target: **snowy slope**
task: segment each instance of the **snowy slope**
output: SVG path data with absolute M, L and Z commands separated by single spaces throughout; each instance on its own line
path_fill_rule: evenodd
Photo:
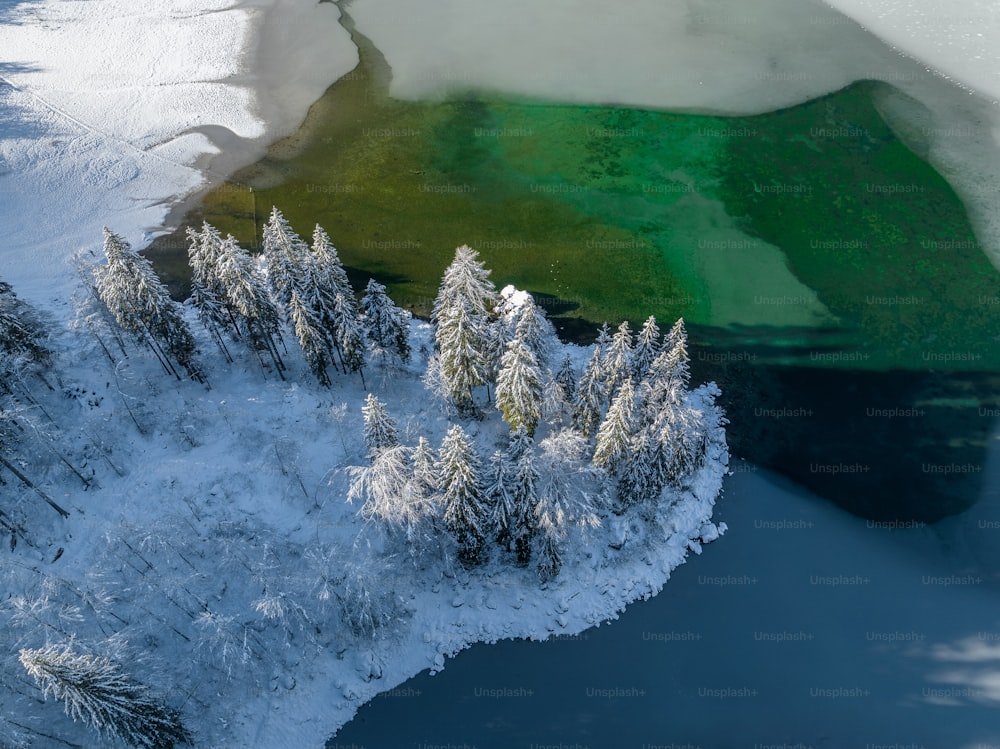
M 139 2 L 112 0 L 17 2 L 0 2 L 0 220 L 4 227 L 4 244 L 0 252 L 0 274 L 27 298 L 51 308 L 67 297 L 71 272 L 63 261 L 78 248 L 93 245 L 102 225 L 109 223 L 141 247 L 146 232 L 158 229 L 172 204 L 206 182 L 257 157 L 271 139 L 296 127 L 310 105 L 330 83 L 356 65 L 356 51 L 340 24 L 337 7 L 288 0 Z M 206 160 L 225 147 L 226 154 L 213 162 L 214 172 L 205 173 Z M 278 87 L 273 82 L 290 78 L 296 83 Z

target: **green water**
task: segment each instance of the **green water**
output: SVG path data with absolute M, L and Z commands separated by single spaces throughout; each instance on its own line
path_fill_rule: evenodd
M 876 109 L 881 83 L 858 83 L 832 95 L 775 113 L 738 118 L 526 101 L 474 93 L 439 102 L 403 102 L 388 97 L 389 70 L 378 53 L 358 34 L 362 64 L 314 105 L 301 132 L 273 146 L 267 157 L 208 194 L 188 221 L 206 219 L 255 247 L 268 210 L 276 204 L 304 236 L 319 221 L 333 237 L 345 261 L 359 276 L 375 275 L 387 282 L 395 299 L 419 312 L 428 311 L 443 269 L 459 243 L 478 248 L 499 285 L 512 282 L 537 294 L 550 314 L 593 322 L 684 317 L 693 325 L 724 332 L 725 347 L 768 345 L 768 360 L 881 369 L 891 368 L 996 369 L 997 273 L 978 245 L 962 204 L 946 181 L 895 136 Z M 831 356 L 820 351 L 848 351 L 850 356 Z
M 683 314 L 690 326 L 693 377 L 721 384 L 733 454 L 781 472 L 860 516 L 884 520 L 934 521 L 977 502 L 1000 389 L 1000 277 L 979 246 L 961 202 L 947 182 L 888 127 L 878 108 L 893 89 L 867 81 L 793 108 L 753 117 L 723 117 L 598 106 L 571 106 L 472 92 L 443 101 L 400 102 L 387 95 L 391 72 L 378 51 L 354 29 L 362 64 L 317 101 L 299 133 L 275 144 L 265 158 L 206 195 L 184 222 L 197 225 L 204 218 L 255 248 L 268 212 L 275 204 L 305 237 L 319 221 L 337 245 L 357 289 L 372 275 L 385 283 L 396 300 L 420 313 L 428 313 L 442 272 L 460 243 L 478 248 L 499 286 L 511 282 L 534 293 L 565 336 L 591 341 L 595 323 L 656 316 L 666 323 Z M 154 243 L 150 256 L 181 295 L 187 271 L 184 227 Z

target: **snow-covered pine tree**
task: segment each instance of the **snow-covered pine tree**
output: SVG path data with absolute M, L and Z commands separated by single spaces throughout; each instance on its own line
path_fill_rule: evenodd
M 223 337 L 223 332 L 229 329 L 236 333 L 233 315 L 226 305 L 225 291 L 219 278 L 219 262 L 221 255 L 222 237 L 216 228 L 205 222 L 200 232 L 190 227 L 186 230 L 189 242 L 188 253 L 188 260 L 191 271 L 191 292 L 187 303 L 194 307 L 200 320 L 212 337 L 228 362 L 232 363 L 233 360 Z
M 601 348 L 595 345 L 590 358 L 577 387 L 574 399 L 574 408 L 572 422 L 573 428 L 588 438 L 594 435 L 601 423 L 603 403 L 605 399 Z
M 262 256 L 266 269 L 266 281 L 272 296 L 280 309 L 287 312 L 293 289 L 301 288 L 308 261 L 308 248 L 304 241 L 296 234 L 282 214 L 276 207 L 272 207 L 272 211 L 262 233 Z
M 541 453 L 537 462 L 539 478 L 537 486 L 537 505 L 535 511 L 537 526 L 545 540 L 544 555 L 539 562 L 539 572 L 545 580 L 558 573 L 559 561 L 571 526 L 596 527 L 600 524 L 598 514 L 605 502 L 604 494 L 607 477 L 603 471 L 591 465 L 588 459 L 589 441 L 575 430 L 563 430 L 549 436 L 540 443 Z
M 313 228 L 312 255 L 316 262 L 316 266 L 322 286 L 331 292 L 331 298 L 339 293 L 352 298 L 354 293 L 349 281 L 346 271 L 337 251 L 324 229 L 318 224 Z
M 507 462 L 512 468 L 511 496 L 513 507 L 511 515 L 511 538 L 519 565 L 526 565 L 530 562 L 532 551 L 532 544 L 536 531 L 537 488 L 540 478 L 535 466 L 534 443 L 532 437 L 521 427 L 513 432 L 506 452 Z
M 344 367 L 348 372 L 356 372 L 360 375 L 363 386 L 366 386 L 364 375 L 364 367 L 366 363 L 364 333 L 357 312 L 357 307 L 352 294 L 349 298 L 339 293 L 335 297 L 333 304 L 333 320 L 335 327 L 337 346 L 341 356 Z
M 485 362 L 484 378 L 488 382 L 495 382 L 502 365 L 502 359 L 508 344 L 513 339 L 514 328 L 509 318 L 505 315 L 499 315 L 487 326 L 485 348 L 483 353 Z
M 502 365 L 497 378 L 496 393 L 496 404 L 506 422 L 513 431 L 523 426 L 529 435 L 533 435 L 541 416 L 542 378 L 539 367 L 531 350 L 522 339 L 520 328 L 513 339 L 508 345 L 507 350 L 502 359 Z
M 399 444 L 398 428 L 394 419 L 390 416 L 384 403 L 373 394 L 369 392 L 361 409 L 364 422 L 364 443 L 372 458 L 382 450 Z
M 277 342 L 281 340 L 281 330 L 279 314 L 253 261 L 239 246 L 230 234 L 223 240 L 219 264 L 219 277 L 229 304 L 237 317 L 237 323 L 241 334 L 248 342 L 264 366 L 263 354 L 267 354 L 282 380 L 285 366 L 278 351 Z
M 104 248 L 107 264 L 97 269 L 96 288 L 101 298 L 120 326 L 153 351 L 167 373 L 182 378 L 175 364 L 180 365 L 191 378 L 199 382 L 205 382 L 198 360 L 195 340 L 182 314 L 180 306 L 170 298 L 165 286 L 160 282 L 149 260 L 141 256 L 123 239 L 105 227 L 104 232 Z
M 439 452 L 438 471 L 442 488 L 443 520 L 459 545 L 459 558 L 463 564 L 472 565 L 480 563 L 487 534 L 488 520 L 482 485 L 480 460 L 471 442 L 460 425 L 453 425 L 446 434 Z
M 658 455 L 661 445 L 652 428 L 640 428 L 631 441 L 630 446 L 619 464 L 617 493 L 618 497 L 618 506 L 615 512 L 622 513 L 629 507 L 644 501 L 651 500 L 658 496 L 666 484 L 667 477 L 660 469 Z
M 564 555 L 564 546 L 565 542 L 555 525 L 543 524 L 542 529 L 542 539 L 539 553 L 538 570 L 540 579 L 544 582 L 548 582 L 557 577 L 562 567 Z
M 432 312 L 431 320 L 435 327 L 435 343 L 438 350 L 441 379 L 448 397 L 459 411 L 468 412 L 474 408 L 473 388 L 489 383 L 490 367 L 489 355 L 491 327 L 498 298 L 495 287 L 489 279 L 489 273 L 477 259 L 478 253 L 464 245 L 456 249 L 455 258 L 445 271 Z
M 386 287 L 371 278 L 367 285 L 365 295 L 361 301 L 362 323 L 365 334 L 374 351 L 382 358 L 394 357 L 403 362 L 409 361 L 411 355 L 409 341 L 409 313 L 396 306 L 386 292 Z
M 289 309 L 291 321 L 305 359 L 313 373 L 322 385 L 328 387 L 332 384 L 327 370 L 332 362 L 331 353 L 319 321 L 312 310 L 303 303 L 297 290 L 293 289 L 290 298 Z
M 9 362 L 24 356 L 30 361 L 40 364 L 47 364 L 52 356 L 44 345 L 44 327 L 37 315 L 30 307 L 19 299 L 10 284 L 0 281 L 0 359 Z M 0 379 L 5 375 L 6 367 L 0 362 Z
M 431 498 L 439 490 L 439 480 L 437 472 L 435 451 L 427 438 L 422 435 L 418 437 L 417 446 L 412 450 L 411 459 L 413 470 L 414 488 L 425 498 Z
M 659 438 L 660 448 L 655 467 L 658 472 L 666 476 L 667 483 L 677 486 L 682 485 L 685 479 L 693 473 L 703 460 L 708 431 L 705 411 L 692 407 L 690 394 L 685 391 L 679 402 L 668 402 L 658 415 L 652 426 L 653 433 Z M 712 417 L 717 419 L 717 409 L 712 409 Z
M 687 389 L 690 382 L 690 358 L 687 347 L 687 336 L 685 324 L 683 318 L 679 318 L 674 324 L 664 340 L 663 350 L 667 353 L 667 359 L 670 376 L 678 380 L 682 388 Z
M 510 551 L 517 522 L 513 492 L 512 466 L 508 462 L 507 457 L 503 451 L 496 450 L 490 458 L 489 480 L 485 492 L 489 515 L 489 523 L 494 537 L 501 548 Z
M 604 391 L 609 402 L 613 399 L 618 389 L 624 381 L 631 376 L 631 359 L 633 344 L 633 337 L 628 322 L 624 320 L 616 331 L 606 352 L 603 363 L 604 377 Z
M 335 248 L 324 230 L 317 223 L 313 233 L 312 252 L 304 256 L 305 273 L 301 277 L 301 284 L 307 288 L 305 300 L 320 323 L 332 358 L 337 358 L 343 371 L 350 371 L 346 365 L 342 345 L 345 336 L 350 339 L 351 332 L 343 330 L 343 321 L 357 318 L 359 313 L 353 289 L 349 282 L 346 271 Z
M 192 737 L 181 721 L 179 713 L 154 697 L 146 686 L 129 677 L 118 664 L 105 657 L 74 652 L 70 645 L 49 645 L 42 648 L 20 650 L 20 662 L 37 683 L 46 699 L 50 697 L 63 702 L 66 713 L 75 721 L 80 721 L 112 739 L 118 739 L 132 746 L 153 749 L 170 749 L 179 743 L 191 743 Z
M 517 310 L 515 330 L 515 336 L 520 338 L 525 345 L 531 350 L 540 369 L 545 370 L 549 365 L 556 338 L 554 329 L 542 310 L 535 304 L 533 298 L 527 294 L 524 300 Z
M 442 384 L 449 400 L 459 412 L 467 413 L 474 410 L 474 388 L 487 383 L 487 362 L 484 333 L 486 329 L 474 312 L 463 304 L 443 309 L 437 319 L 435 337 L 439 349 L 438 362 Z
M 631 363 L 632 376 L 637 383 L 643 378 L 660 351 L 661 344 L 660 331 L 655 318 L 651 314 L 643 324 L 632 352 Z
M 372 462 L 367 466 L 354 466 L 347 469 L 352 478 L 347 501 L 363 500 L 361 515 L 367 520 L 378 520 L 391 529 L 403 529 L 409 537 L 425 512 L 429 501 L 416 490 L 409 449 L 402 445 L 395 443 L 370 452 Z
M 602 358 L 605 356 L 610 348 L 612 337 L 608 323 L 604 322 L 598 332 L 595 342 L 595 344 L 602 354 Z
M 594 465 L 604 470 L 611 475 L 617 475 L 619 467 L 629 451 L 631 441 L 635 428 L 635 396 L 631 378 L 626 378 L 620 387 L 597 433 L 593 458 Z
M 568 353 L 563 359 L 554 377 L 555 382 L 562 388 L 564 397 L 566 401 L 572 403 L 576 394 L 576 377 L 575 368 Z
M 495 286 L 489 279 L 490 273 L 478 259 L 478 253 L 466 244 L 456 248 L 454 259 L 445 270 L 432 311 L 431 322 L 436 325 L 440 316 L 445 309 L 459 305 L 467 308 L 475 315 L 483 317 L 484 325 L 487 318 L 493 315 L 499 299 Z

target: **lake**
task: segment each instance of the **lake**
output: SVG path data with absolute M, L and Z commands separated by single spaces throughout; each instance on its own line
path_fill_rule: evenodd
M 733 453 L 749 467 L 730 481 L 718 512 L 733 530 L 677 574 L 660 597 L 629 609 L 620 621 L 571 640 L 478 647 L 456 658 L 439 677 L 420 676 L 364 708 L 329 746 L 775 746 L 968 746 L 1000 739 L 984 728 L 996 702 L 989 639 L 1000 617 L 985 591 L 1000 569 L 991 553 L 996 487 L 992 474 L 1000 389 L 1000 278 L 954 187 L 927 160 L 933 149 L 918 106 L 888 80 L 867 80 L 775 113 L 736 116 L 564 103 L 469 89 L 435 101 L 401 101 L 388 96 L 391 71 L 374 45 L 354 29 L 362 64 L 316 103 L 299 133 L 272 146 L 267 156 L 204 195 L 185 221 L 207 220 L 254 248 L 272 204 L 305 236 L 318 220 L 332 235 L 357 287 L 376 276 L 402 305 L 426 315 L 454 246 L 467 243 L 480 250 L 498 285 L 513 283 L 532 292 L 568 340 L 589 341 L 599 322 L 687 319 L 695 380 L 714 379 L 722 386 Z M 184 293 L 183 230 L 156 241 L 150 253 L 167 280 Z M 914 64 L 911 71 L 947 101 L 952 89 Z M 730 576 L 759 582 L 715 585 Z M 947 583 L 972 574 L 980 583 Z

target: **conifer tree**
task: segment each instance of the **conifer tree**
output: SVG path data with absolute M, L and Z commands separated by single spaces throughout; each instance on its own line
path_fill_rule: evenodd
M 435 451 L 425 436 L 421 435 L 411 455 L 411 463 L 413 467 L 413 474 L 415 489 L 425 498 L 429 498 L 436 494 L 439 488 L 439 478 L 437 472 Z
M 0 281 L 0 359 L 9 361 L 23 356 L 31 361 L 42 364 L 48 363 L 51 357 L 50 353 L 43 343 L 43 326 L 35 312 L 26 304 L 19 299 L 10 284 Z M 0 375 L 4 373 L 5 367 L 0 367 Z
M 478 252 L 466 245 L 457 248 L 452 262 L 445 271 L 432 311 L 431 322 L 437 325 L 440 316 L 447 308 L 459 305 L 468 308 L 472 314 L 484 318 L 492 316 L 498 303 L 498 296 L 495 286 L 489 279 L 490 273 L 478 259 Z
M 537 526 L 543 537 L 543 555 L 539 562 L 539 572 L 545 580 L 558 573 L 559 560 L 571 526 L 595 527 L 599 525 L 598 513 L 604 500 L 603 494 L 606 476 L 603 471 L 592 466 L 587 459 L 588 441 L 575 430 L 564 430 L 551 435 L 540 442 L 541 452 L 538 462 L 537 504 L 535 510 Z
M 632 375 L 637 383 L 646 375 L 653 361 L 659 353 L 661 344 L 660 333 L 655 317 L 651 315 L 647 319 L 641 329 L 632 353 L 631 364 Z
M 488 520 L 481 480 L 480 462 L 473 446 L 460 425 L 454 425 L 449 429 L 440 449 L 438 471 L 442 487 L 443 517 L 445 524 L 458 543 L 460 560 L 467 565 L 475 565 L 481 562 L 488 526 Z
M 489 273 L 477 259 L 478 254 L 466 245 L 456 249 L 455 258 L 446 270 L 432 312 L 432 322 L 435 327 L 435 343 L 439 353 L 440 374 L 447 396 L 460 411 L 470 411 L 474 408 L 473 388 L 489 383 L 490 366 L 488 353 L 490 345 L 491 327 L 498 296 L 494 286 L 489 280 Z
M 395 305 L 387 294 L 385 287 L 373 278 L 368 281 L 365 295 L 361 301 L 362 321 L 364 332 L 374 351 L 383 356 L 393 356 L 404 362 L 409 361 L 411 355 L 409 341 L 409 314 Z
M 496 450 L 491 457 L 490 464 L 489 481 L 485 491 L 489 514 L 489 524 L 494 537 L 501 548 L 509 550 L 512 543 L 517 522 L 513 492 L 512 467 L 503 451 Z
M 471 412 L 474 408 L 473 392 L 476 387 L 487 383 L 487 361 L 484 348 L 486 340 L 483 333 L 485 329 L 470 309 L 463 305 L 444 309 L 438 317 L 435 335 L 439 351 L 439 363 L 441 379 L 448 398 L 460 412 Z
M 606 355 L 610 348 L 612 338 L 609 326 L 607 322 L 604 322 L 599 330 L 598 334 L 595 341 L 595 344 L 600 351 L 603 359 Z
M 309 259 L 308 248 L 304 241 L 297 235 L 279 210 L 274 206 L 268 221 L 263 228 L 262 255 L 266 268 L 266 280 L 271 294 L 279 309 L 287 313 L 293 289 L 301 290 Z
M 617 475 L 619 466 L 629 451 L 630 443 L 634 430 L 635 397 L 630 377 L 622 383 L 597 433 L 593 461 L 594 465 L 613 475 Z
M 331 383 L 327 369 L 332 362 L 329 348 L 319 322 L 312 310 L 306 307 L 303 303 L 297 291 L 293 289 L 290 299 L 289 310 L 295 334 L 298 340 L 304 356 L 313 373 L 323 386 L 329 387 Z
M 640 502 L 652 499 L 659 495 L 666 483 L 666 476 L 659 471 L 658 452 L 663 448 L 651 428 L 642 428 L 636 433 L 631 441 L 629 449 L 622 458 L 618 470 L 618 512 L 622 512 L 629 507 Z
M 345 368 L 348 372 L 358 372 L 365 387 L 364 368 L 366 361 L 364 335 L 357 313 L 353 297 L 349 298 L 338 293 L 334 299 L 333 318 L 337 339 L 338 348 Z
M 489 324 L 486 329 L 486 338 L 484 352 L 484 378 L 487 383 L 496 382 L 502 363 L 503 356 L 506 352 L 508 344 L 513 338 L 514 330 L 510 320 L 505 315 L 500 315 Z
M 187 231 L 189 242 L 188 255 L 191 272 L 191 291 L 188 303 L 194 307 L 200 320 L 212 337 L 228 362 L 233 361 L 223 336 L 224 331 L 231 329 L 235 332 L 234 318 L 227 307 L 224 289 L 219 278 L 219 263 L 221 255 L 222 239 L 217 229 L 204 221 L 201 233 L 189 227 Z
M 604 383 L 602 372 L 601 349 L 595 345 L 590 360 L 586 366 L 575 393 L 573 418 L 572 423 L 574 428 L 587 437 L 593 436 L 600 424 L 602 415 L 602 405 L 605 398 Z
M 687 389 L 690 382 L 690 358 L 687 347 L 687 336 L 685 324 L 683 318 L 679 318 L 672 327 L 665 339 L 664 349 L 667 353 L 667 359 L 670 376 L 676 379 L 682 389 Z
M 263 354 L 269 356 L 282 380 L 285 366 L 276 346 L 281 339 L 280 316 L 252 260 L 239 246 L 230 234 L 222 243 L 219 264 L 219 278 L 229 304 L 234 312 L 240 332 L 264 366 Z
M 152 350 L 167 373 L 182 379 L 175 362 L 194 380 L 204 383 L 204 377 L 197 360 L 197 349 L 194 338 L 181 312 L 179 305 L 173 301 L 155 273 L 149 260 L 141 256 L 123 239 L 105 227 L 104 232 L 104 250 L 108 263 L 97 269 L 96 287 L 99 295 L 120 326 L 128 332 L 139 342 Z
M 530 562 L 532 551 L 532 544 L 536 531 L 537 488 L 540 478 L 534 462 L 534 442 L 525 429 L 519 428 L 511 434 L 510 442 L 506 452 L 508 465 L 512 468 L 512 480 L 511 497 L 512 501 L 511 528 L 511 538 L 519 565 L 526 565 Z
M 562 361 L 559 368 L 554 377 L 555 382 L 562 388 L 564 397 L 566 401 L 572 403 L 576 394 L 576 378 L 575 369 L 568 353 Z
M 20 662 L 41 689 L 44 697 L 62 701 L 66 712 L 74 721 L 80 721 L 112 739 L 118 739 L 132 746 L 153 749 L 170 749 L 178 743 L 190 743 L 192 737 L 181 721 L 179 713 L 153 697 L 149 689 L 125 674 L 120 666 L 107 658 L 74 652 L 69 645 L 49 645 L 40 649 L 20 649 Z
M 520 338 L 533 354 L 540 370 L 544 370 L 549 366 L 552 348 L 555 341 L 555 332 L 544 313 L 535 303 L 532 296 L 528 295 L 518 309 L 515 328 L 515 336 Z
M 366 397 L 362 411 L 364 423 L 364 442 L 370 456 L 375 456 L 379 451 L 399 444 L 398 429 L 395 421 L 388 413 L 385 404 L 370 392 Z
M 610 345 L 607 349 L 603 364 L 604 374 L 604 391 L 608 400 L 613 399 L 623 381 L 631 376 L 631 359 L 633 343 L 633 337 L 627 321 L 623 321 L 612 338 Z
M 408 450 L 405 446 L 395 443 L 370 452 L 371 461 L 369 466 L 352 466 L 347 470 L 352 478 L 347 500 L 363 499 L 361 514 L 365 520 L 377 520 L 389 528 L 404 530 L 408 538 L 413 538 L 414 530 L 425 512 L 427 500 L 416 488 Z
M 320 285 L 331 292 L 331 298 L 338 293 L 353 298 L 353 290 L 339 254 L 326 233 L 318 223 L 314 228 L 312 245 L 311 250 L 320 279 Z
M 356 371 L 357 362 L 355 330 L 359 312 L 353 289 L 349 282 L 346 271 L 335 248 L 324 230 L 318 225 L 314 228 L 312 250 L 309 263 L 312 305 L 318 318 L 321 322 L 329 345 L 345 371 Z M 351 351 L 345 356 L 344 349 L 345 344 Z
M 513 430 L 523 426 L 529 435 L 533 435 L 541 414 L 542 384 L 541 374 L 533 353 L 521 338 L 519 331 L 509 345 L 502 359 L 502 366 L 497 378 L 496 397 L 496 404 L 504 419 Z

